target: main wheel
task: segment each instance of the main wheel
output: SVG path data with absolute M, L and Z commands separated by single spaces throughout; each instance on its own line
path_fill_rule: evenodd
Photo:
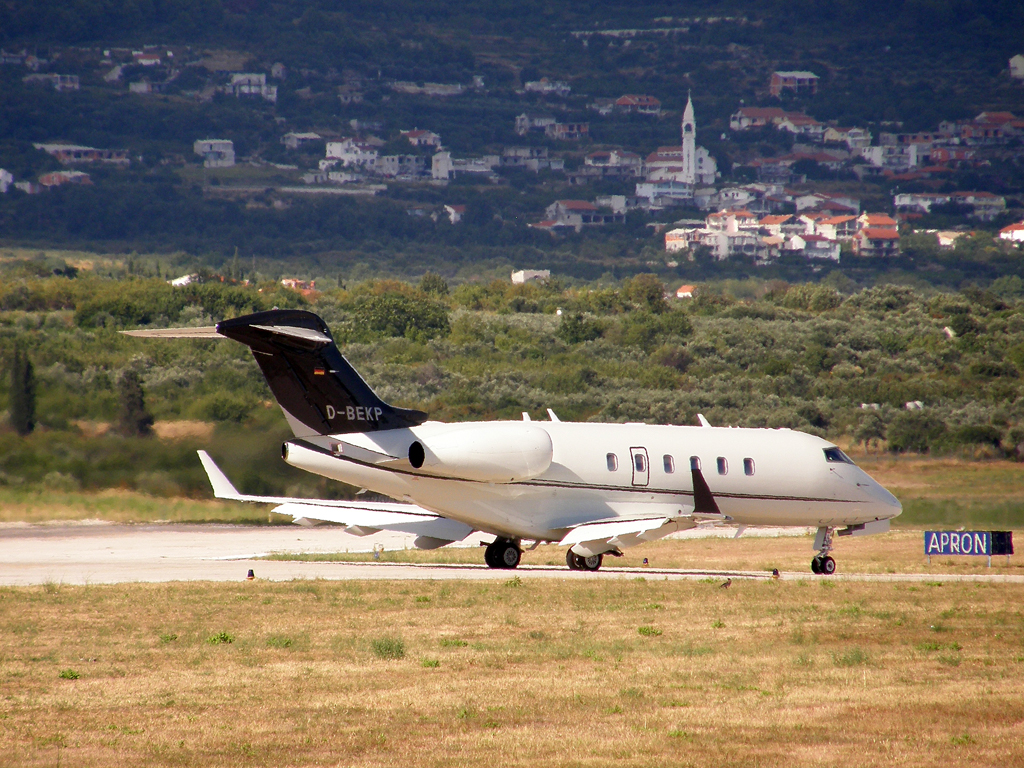
M 836 564 L 834 560 L 831 556 L 826 556 L 821 559 L 820 569 L 820 573 L 827 575 L 831 575 L 835 573 L 836 569 Z
M 814 574 L 821 574 L 821 560 L 820 556 L 817 556 L 812 559 L 811 564 L 811 569 Z
M 521 559 L 522 553 L 519 547 L 514 542 L 506 542 L 499 550 L 500 556 L 500 563 L 499 567 L 506 569 L 513 569 L 517 567 Z
M 496 569 L 503 567 L 501 559 L 502 555 L 501 545 L 505 542 L 501 540 L 496 540 L 488 545 L 485 550 L 485 562 L 489 568 Z
M 603 562 L 603 555 L 594 555 L 582 558 L 582 566 L 584 570 L 591 571 L 598 571 Z
M 566 561 L 567 565 L 570 570 L 580 570 L 580 557 L 574 553 L 570 548 L 566 554 Z

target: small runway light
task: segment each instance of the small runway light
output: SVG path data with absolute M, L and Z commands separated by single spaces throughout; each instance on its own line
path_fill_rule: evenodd
M 772 580 L 776 580 L 780 579 L 780 573 L 777 567 L 772 570 Z
M 249 568 L 246 579 L 251 581 L 255 579 L 254 570 Z

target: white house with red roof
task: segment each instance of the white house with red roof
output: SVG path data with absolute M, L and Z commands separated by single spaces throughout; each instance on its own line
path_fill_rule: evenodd
M 344 167 L 360 167 L 370 169 L 375 167 L 379 154 L 378 149 L 371 144 L 359 141 L 353 138 L 347 138 L 340 141 L 326 143 L 326 161 L 338 160 Z
M 999 233 L 999 238 L 1005 240 L 1020 243 L 1024 243 L 1024 220 L 1003 228 Z
M 769 91 L 773 97 L 780 97 L 782 92 L 786 90 L 798 93 L 812 95 L 817 93 L 819 78 L 815 73 L 808 71 L 776 71 L 770 76 Z
M 545 219 L 541 224 L 551 223 L 553 227 L 572 227 L 578 232 L 584 226 L 600 225 L 623 222 L 625 218 L 624 213 L 617 213 L 602 209 L 596 205 L 587 201 L 566 199 L 556 201 L 547 207 L 545 211 Z
M 851 150 L 863 147 L 870 146 L 872 138 L 871 132 L 867 129 L 856 127 L 847 128 L 830 126 L 826 128 L 823 134 L 823 141 L 828 144 L 844 144 Z
M 642 157 L 638 154 L 619 149 L 595 151 L 586 155 L 584 162 L 586 166 L 600 170 L 603 176 L 616 176 L 639 177 L 644 174 L 644 162 Z
M 823 139 L 825 129 L 824 125 L 813 118 L 806 115 L 790 113 L 776 124 L 779 131 L 787 131 L 796 135 L 806 137 L 812 140 L 819 141 Z
M 401 131 L 401 135 L 405 138 L 414 146 L 428 146 L 437 148 L 441 148 L 441 136 L 428 130 L 415 128 L 408 131 Z
M 757 129 L 775 125 L 790 114 L 781 108 L 773 107 L 764 108 L 760 107 L 742 107 L 730 117 L 730 129 L 734 131 L 744 131 L 750 129 Z
M 449 205 L 445 204 L 444 209 L 452 225 L 459 223 L 466 212 L 467 208 L 465 205 Z
M 614 109 L 619 112 L 653 115 L 659 115 L 661 112 L 661 102 L 657 98 L 647 95 L 627 94 L 614 101 Z
M 899 233 L 895 228 L 879 227 L 863 227 L 858 231 L 853 240 L 854 253 L 866 257 L 886 257 L 898 255 L 900 251 L 899 246 Z

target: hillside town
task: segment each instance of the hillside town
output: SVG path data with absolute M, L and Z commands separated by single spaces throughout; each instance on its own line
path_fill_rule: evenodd
M 515 174 L 533 174 L 533 184 L 549 193 L 549 203 L 524 225 L 552 236 L 624 224 L 631 215 L 645 216 L 669 255 L 706 253 L 718 260 L 745 258 L 763 266 L 787 254 L 834 262 L 847 258 L 899 256 L 901 235 L 916 230 L 918 220 L 940 212 L 959 218 L 959 225 L 934 232 L 942 248 L 977 226 L 1004 224 L 999 237 L 1019 244 L 1024 226 L 1006 219 L 1024 215 L 1021 200 L 990 189 L 957 189 L 952 182 L 966 171 L 1024 162 L 1024 118 L 1008 111 L 982 112 L 971 119 L 943 121 L 925 133 L 820 122 L 807 113 L 778 106 L 739 106 L 727 119 L 700 130 L 692 92 L 680 113 L 665 109 L 657 96 L 640 93 L 593 99 L 565 80 L 544 77 L 523 82 L 513 95 L 525 105 L 505 129 L 519 140 L 489 145 L 484 153 L 449 145 L 435 125 L 396 125 L 356 118 L 329 128 L 299 129 L 282 116 L 275 159 L 265 149 L 240 155 L 231 136 L 195 136 L 191 155 L 164 156 L 159 163 L 180 167 L 200 164 L 205 173 L 230 169 L 273 168 L 292 180 L 275 188 L 280 196 L 341 193 L 373 196 L 388 190 L 504 185 Z M 179 99 L 253 101 L 275 110 L 281 88 L 293 74 L 280 62 L 263 71 L 238 71 L 239 62 L 221 61 L 180 46 L 150 46 L 142 49 L 91 51 L 92 76 L 60 72 L 60 62 L 76 59 L 69 52 L 54 62 L 21 52 L 0 51 L 1 65 L 26 68 L 23 84 L 69 95 L 86 88 L 122 91 L 130 99 L 154 99 L 187 81 L 196 87 L 177 91 Z M 0 192 L 44 193 L 62 185 L 92 185 L 91 167 L 126 168 L 146 161 L 126 148 L 86 146 L 41 135 L 32 147 L 52 157 L 60 167 L 27 179 L 0 168 Z M 489 92 L 483 76 L 466 83 L 368 82 L 364 77 L 344 76 L 333 88 L 338 104 L 359 106 L 370 88 L 383 88 L 398 98 L 463 99 Z M 651 148 L 604 143 L 593 120 L 616 119 L 677 123 L 679 143 Z M 774 70 L 766 83 L 765 101 L 817 94 L 822 81 L 813 71 Z M 432 217 L 458 226 L 472 205 L 450 201 L 434 207 Z M 243 194 L 246 187 L 210 179 L 203 175 L 208 194 Z M 1020 79 L 1021 56 L 1009 60 L 1010 77 Z M 697 140 L 721 132 L 710 150 Z M 410 215 L 423 215 L 422 207 L 412 206 Z M 209 78 L 196 77 L 200 65 Z

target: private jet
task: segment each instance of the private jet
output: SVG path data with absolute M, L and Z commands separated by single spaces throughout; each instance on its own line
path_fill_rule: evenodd
M 128 335 L 149 338 L 229 339 L 248 345 L 295 436 L 282 445 L 282 459 L 292 466 L 396 500 L 392 502 L 343 501 L 249 495 L 238 492 L 205 451 L 198 452 L 217 498 L 275 504 L 275 511 L 305 525 L 340 524 L 357 536 L 388 530 L 414 534 L 417 548 L 434 549 L 462 540 L 476 531 L 494 535 L 483 556 L 489 568 L 516 568 L 525 546 L 556 542 L 567 548 L 566 563 L 571 570 L 598 571 L 606 556 L 621 556 L 624 549 L 702 525 L 736 525 L 738 535 L 746 526 L 792 526 L 817 528 L 811 570 L 818 574 L 834 574 L 837 565 L 831 554 L 834 536 L 884 533 L 902 510 L 900 502 L 831 442 L 796 430 L 713 427 L 699 414 L 700 426 L 561 422 L 549 408 L 547 421 L 505 421 L 446 423 L 431 421 L 425 412 L 392 406 L 380 399 L 339 351 L 324 320 L 308 310 L 272 310 L 226 320 L 212 327 L 124 331 Z

